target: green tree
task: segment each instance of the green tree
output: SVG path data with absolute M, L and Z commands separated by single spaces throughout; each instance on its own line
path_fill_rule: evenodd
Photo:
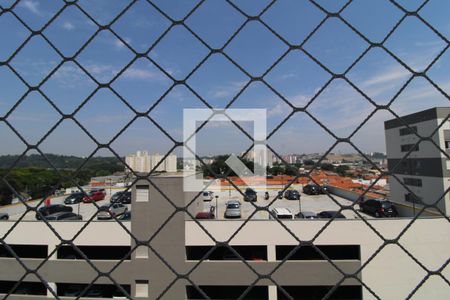
M 341 176 L 347 176 L 347 171 L 350 169 L 349 166 L 345 165 L 341 165 L 336 168 L 336 173 L 340 175 Z
M 328 171 L 332 171 L 333 173 L 336 169 L 335 166 L 329 163 L 323 163 L 320 168 L 323 170 Z
M 214 158 L 214 162 L 207 167 L 203 165 L 202 168 L 204 176 L 216 177 L 215 176 L 214 174 L 220 175 L 223 174 L 227 174 L 230 176 L 236 176 L 236 175 L 229 167 L 226 163 L 227 158 L 228 159 L 229 155 L 221 155 Z M 254 172 L 254 165 L 253 161 L 245 160 L 247 159 L 240 159 L 248 169 L 252 172 Z

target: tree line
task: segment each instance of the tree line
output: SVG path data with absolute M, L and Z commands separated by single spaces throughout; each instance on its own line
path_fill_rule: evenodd
M 78 185 L 86 185 L 92 177 L 109 175 L 114 173 L 123 171 L 124 167 L 116 157 L 94 157 L 88 160 L 84 166 L 78 172 L 74 171 L 81 166 L 84 160 L 80 157 L 49 154 L 45 154 L 59 172 L 56 172 L 41 155 L 34 155 L 25 156 L 10 170 L 11 165 L 19 157 L 14 155 L 0 156 L 0 205 L 5 205 L 11 203 L 11 200 L 17 196 L 9 186 L 10 186 L 18 193 L 22 195 L 26 195 L 34 199 L 44 197 L 58 189 L 72 187 Z

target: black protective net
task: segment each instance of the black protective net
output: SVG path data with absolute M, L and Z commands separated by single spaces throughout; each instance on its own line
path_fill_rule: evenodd
M 331 193 L 326 195 L 340 207 L 340 211 L 351 210 L 384 242 L 363 264 L 359 270 L 350 274 L 346 273 L 315 244 L 316 240 L 335 219 L 330 219 L 320 231 L 310 240 L 302 240 L 281 221 L 277 221 L 298 243 L 270 273 L 260 274 L 229 243 L 256 213 L 262 210 L 271 213 L 269 208 L 277 199 L 270 200 L 265 207 L 254 205 L 254 211 L 227 241 L 218 241 L 187 209 L 194 200 L 180 209 L 152 180 L 150 176 L 134 172 L 112 146 L 126 130 L 139 120 L 146 119 L 172 144 L 164 158 L 168 157 L 175 149 L 183 147 L 183 141 L 175 138 L 152 114 L 173 90 L 181 86 L 189 91 L 208 108 L 216 108 L 189 83 L 212 56 L 218 56 L 239 70 L 248 79 L 222 108 L 230 108 L 251 84 L 256 82 L 274 93 L 290 111 L 268 134 L 268 139 L 277 134 L 289 120 L 301 115 L 311 120 L 333 138 L 333 143 L 308 173 L 296 173 L 295 178 L 286 184 L 283 192 L 300 178 L 305 177 L 316 183 L 311 174 L 337 145 L 346 144 L 380 172 L 379 177 L 363 192 L 362 197 L 382 178 L 389 175 L 414 196 L 414 192 L 394 173 L 410 156 L 414 147 L 405 153 L 403 158 L 388 172 L 384 171 L 353 142 L 354 136 L 380 111 L 388 112 L 418 137 L 417 144 L 428 142 L 437 147 L 445 158 L 450 159 L 449 154 L 431 138 L 448 121 L 448 117 L 428 136 L 421 136 L 391 108 L 413 80 L 419 78 L 430 84 L 445 100 L 450 100 L 446 88 L 431 79 L 428 72 L 445 54 L 449 47 L 448 37 L 421 14 L 433 1 L 423 1 L 413 10 L 402 1 L 379 1 L 396 11 L 399 17 L 377 43 L 346 18 L 346 13 L 356 1 L 336 1 L 338 9 L 330 9 L 328 1 L 308 0 L 303 1 L 322 14 L 323 18 L 306 33 L 302 39 L 294 42 L 264 18 L 276 7 L 278 1 L 255 1 L 254 6 L 260 8 L 256 14 L 249 14 L 248 10 L 241 7 L 241 1 L 222 0 L 227 9 L 224 13 L 237 15 L 244 20 L 232 30 L 218 49 L 199 35 L 189 21 L 211 0 L 193 1 L 192 7 L 177 19 L 166 11 L 164 1 L 127 1 L 108 22 L 103 22 L 98 11 L 93 13 L 85 1 L 62 1 L 53 2 L 54 11 L 43 24 L 33 25 L 17 11 L 24 1 L 1 1 L 0 19 L 12 18 L 18 23 L 26 38 L 19 43 L 14 43 L 6 37 L 2 37 L 2 45 L 11 49 L 10 54 L 0 61 L 0 67 L 13 73 L 25 87 L 24 93 L 17 99 L 12 107 L 0 116 L 0 123 L 10 129 L 27 147 L 2 175 L 2 181 L 20 200 L 27 209 L 0 239 L 6 252 L 17 260 L 25 270 L 22 277 L 11 287 L 5 298 L 13 294 L 23 286 L 22 282 L 26 277 L 34 274 L 55 298 L 59 296 L 40 273 L 42 268 L 60 247 L 70 246 L 78 257 L 86 261 L 99 275 L 90 284 L 82 287 L 82 292 L 76 298 L 91 293 L 98 279 L 107 277 L 127 298 L 132 299 L 130 291 L 114 279 L 114 271 L 141 245 L 147 246 L 177 277 L 158 298 L 162 298 L 175 282 L 180 279 L 187 280 L 199 296 L 210 299 L 205 289 L 197 285 L 189 276 L 196 269 L 217 249 L 225 247 L 237 257 L 256 275 L 256 280 L 240 292 L 239 299 L 245 299 L 254 294 L 253 290 L 260 280 L 268 280 L 277 287 L 280 295 L 288 299 L 297 299 L 271 277 L 301 247 L 312 248 L 342 275 L 339 281 L 322 295 L 324 299 L 331 298 L 345 280 L 354 279 L 375 298 L 382 298 L 358 275 L 388 245 L 395 244 L 427 274 L 406 298 L 411 298 L 431 276 L 438 276 L 450 286 L 450 281 L 441 273 L 448 265 L 449 259 L 438 269 L 430 270 L 398 241 L 410 228 L 426 209 L 434 209 L 449 222 L 449 219 L 437 204 L 446 196 L 447 191 L 432 203 L 417 201 L 422 205 L 401 232 L 393 239 L 387 239 L 359 213 L 355 205 L 343 206 Z M 149 240 L 139 240 L 114 216 L 115 221 L 129 234 L 135 246 L 107 272 L 100 270 L 73 242 L 95 218 L 95 214 L 85 221 L 79 232 L 70 239 L 63 239 L 46 219 L 41 219 L 61 242 L 56 249 L 34 267 L 27 265 L 5 241 L 28 213 L 33 212 L 44 202 L 45 197 L 37 204 L 30 205 L 14 187 L 8 175 L 30 151 L 38 153 L 58 177 L 60 182 L 69 182 L 83 191 L 76 177 L 99 151 L 109 151 L 132 172 L 133 183 L 143 179 L 160 192 L 177 211 L 161 224 L 161 230 L 179 209 L 184 210 L 205 232 L 216 245 L 204 254 L 187 274 L 179 274 L 150 244 L 160 230 L 156 231 Z M 348 136 L 339 136 L 310 111 L 315 102 L 335 81 L 343 81 L 371 107 L 370 112 Z M 392 97 L 381 104 L 350 79 L 349 73 L 374 49 L 381 50 L 406 70 L 408 76 Z M 300 52 L 327 75 L 328 79 L 316 90 L 311 98 L 300 105 L 295 104 L 266 78 L 293 52 Z M 95 148 L 74 173 L 69 176 L 55 166 L 41 148 L 42 144 L 66 120 L 73 121 L 91 140 Z M 412 19 L 435 35 L 443 46 L 422 70 L 418 71 L 405 59 L 385 46 L 393 36 L 398 34 L 403 23 Z M 145 110 L 140 109 L 113 85 L 138 60 L 147 61 L 171 81 Z M 113 136 L 105 140 L 94 133 L 78 119 L 79 112 L 87 109 L 98 91 L 107 90 L 134 114 Z M 306 46 L 310 40 L 322 38 L 320 31 L 329 21 L 337 22 L 347 31 L 356 36 L 362 45 L 360 54 L 356 58 L 334 57 L 334 61 L 349 60 L 345 67 L 338 73 Z M 247 27 L 256 25 L 262 27 L 272 39 L 281 45 L 282 50 L 273 61 L 265 62 L 266 67 L 259 73 L 233 58 L 229 50 L 234 40 L 239 39 Z M 28 141 L 9 118 L 30 93 L 38 93 L 58 116 L 56 122 L 35 142 Z M 46 84 L 65 64 L 70 64 L 95 84 L 90 93 L 68 114 L 46 91 Z M 189 43 L 198 44 L 203 48 L 203 54 L 191 53 L 199 57 L 198 62 L 182 75 L 175 74 L 153 55 L 160 44 L 164 44 L 172 31 L 183 29 L 189 36 Z M 123 66 L 107 78 L 99 78 L 98 71 L 80 62 L 92 43 L 103 34 L 112 35 L 130 54 Z M 124 16 L 136 6 L 144 3 L 153 13 L 148 17 L 167 25 L 161 32 L 153 35 L 144 46 L 134 47 L 127 38 L 121 37 Z M 50 38 L 52 25 L 68 10 L 76 9 L 83 17 L 95 27 L 76 48 L 56 43 Z M 37 36 L 54 52 L 53 66 L 40 80 L 31 80 L 16 67 L 15 61 L 38 46 L 28 47 Z M 243 191 L 228 178 L 228 174 L 217 174 L 209 170 L 217 178 L 224 179 L 243 196 Z M 268 148 L 289 168 L 289 164 L 269 142 Z M 233 122 L 236 128 L 253 143 L 251 135 L 238 123 Z M 49 187 L 45 193 L 50 195 L 57 189 L 58 185 Z M 253 149 L 252 143 L 243 156 Z M 162 160 L 150 173 L 155 173 Z M 208 164 L 201 162 L 207 169 Z

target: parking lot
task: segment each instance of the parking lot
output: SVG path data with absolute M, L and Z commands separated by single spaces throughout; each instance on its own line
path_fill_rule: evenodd
M 77 203 L 79 204 L 67 205 L 73 207 L 73 212 L 82 216 L 83 220 L 89 220 L 97 211 L 97 207 L 92 203 Z M 21 203 L 17 203 L 0 208 L 0 212 L 7 213 L 9 214 L 9 220 L 18 220 L 26 211 L 26 207 Z M 96 203 L 99 207 L 106 204 L 110 204 L 111 195 L 121 190 L 119 189 L 111 189 L 113 190 L 106 189 L 106 196 L 104 200 L 98 201 Z M 64 199 L 68 196 L 67 195 L 51 198 L 51 204 L 64 204 Z M 22 219 L 26 221 L 36 220 L 35 216 L 35 212 L 29 211 Z M 36 200 L 37 201 L 29 201 L 27 204 L 30 206 L 34 206 L 38 205 L 40 201 Z M 131 205 L 127 203 L 128 210 L 131 210 Z M 40 206 L 40 207 L 44 205 L 43 202 Z
M 274 200 L 280 190 L 272 189 L 267 192 L 269 192 L 269 200 L 264 199 L 264 191 L 257 191 L 257 202 L 252 203 L 243 201 L 243 197 L 237 190 L 219 191 L 215 191 L 213 196 L 219 196 L 217 199 L 217 203 L 218 209 L 216 209 L 215 214 L 218 219 L 224 219 L 224 214 L 226 207 L 226 202 L 229 200 L 239 200 L 241 203 L 241 209 L 242 219 L 247 219 L 250 215 L 252 219 L 268 219 L 270 214 L 266 211 L 259 211 L 254 214 L 255 206 L 260 207 L 264 207 L 272 203 L 269 207 L 269 211 L 273 208 L 287 208 L 294 214 L 298 213 L 301 205 L 301 211 L 304 212 L 306 211 L 318 213 L 322 211 L 336 211 L 340 209 L 338 203 L 342 205 L 351 205 L 352 202 L 343 198 L 333 195 L 335 202 L 327 195 L 308 195 L 301 192 L 300 201 L 296 200 L 278 199 Z M 350 210 L 345 210 L 341 212 L 347 219 L 352 219 L 359 218 L 355 212 Z M 204 203 L 204 210 L 208 211 L 210 206 L 216 206 L 216 198 L 214 197 L 213 201 Z M 372 217 L 360 212 L 358 213 L 365 218 L 372 218 Z M 301 187 L 294 187 L 299 191 L 301 191 Z M 360 208 L 356 205 L 355 210 Z
M 266 207 L 273 201 L 268 210 L 275 208 L 287 208 L 294 214 L 298 213 L 301 207 L 302 212 L 311 212 L 318 213 L 322 211 L 327 211 L 339 210 L 339 205 L 332 200 L 329 195 L 308 195 L 301 192 L 300 201 L 296 200 L 279 199 L 273 200 L 281 189 L 272 189 L 268 191 L 270 197 L 269 201 L 264 199 L 264 191 L 257 191 L 257 202 L 244 202 L 241 194 L 237 191 L 233 189 L 222 191 L 215 189 L 213 200 L 209 202 L 204 202 L 204 211 L 209 211 L 211 206 L 215 206 L 215 214 L 217 219 L 224 219 L 224 214 L 226 207 L 226 202 L 230 200 L 239 200 L 241 203 L 241 219 L 245 219 L 249 218 L 257 220 L 269 219 L 269 213 L 266 211 L 259 211 L 254 213 L 255 207 Z M 89 220 L 96 213 L 97 209 L 93 203 L 77 203 L 79 204 L 69 205 L 73 208 L 73 212 L 82 216 L 83 220 Z M 0 212 L 9 213 L 9 220 L 16 220 L 20 219 L 27 209 L 23 204 L 19 203 L 0 208 Z M 100 206 L 110 203 L 111 194 L 117 193 L 121 189 L 106 189 L 106 195 L 105 200 L 97 201 L 96 204 Z M 354 211 L 349 210 L 345 210 L 341 213 L 348 219 L 352 219 L 359 218 Z M 63 204 L 64 200 L 68 195 L 51 198 L 51 204 Z M 337 196 L 332 196 L 340 205 L 351 205 L 352 202 Z M 29 211 L 22 219 L 28 221 L 36 220 L 34 211 Z M 27 202 L 29 206 L 35 206 L 39 204 L 39 200 Z M 373 218 L 365 214 L 361 213 L 359 214 L 366 218 Z M 131 210 L 131 204 L 127 204 L 128 210 Z M 301 187 L 294 188 L 301 191 Z

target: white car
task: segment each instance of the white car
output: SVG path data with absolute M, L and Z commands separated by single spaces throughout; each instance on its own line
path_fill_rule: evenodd
M 115 216 L 119 216 L 123 214 L 128 211 L 128 207 L 120 203 L 114 203 L 116 204 L 108 205 L 104 205 L 99 208 L 99 213 L 98 211 L 97 219 L 102 220 L 107 219 L 111 219 Z
M 204 191 L 203 194 L 203 201 L 208 202 L 213 200 L 214 196 L 212 191 Z
M 241 203 L 237 200 L 231 200 L 226 202 L 226 209 L 224 215 L 225 218 L 241 218 Z
M 292 219 L 294 218 L 292 213 L 288 208 L 284 208 L 280 207 L 282 208 L 275 208 L 270 211 L 273 213 L 269 214 L 269 218 L 272 219 L 276 218 L 279 219 Z

